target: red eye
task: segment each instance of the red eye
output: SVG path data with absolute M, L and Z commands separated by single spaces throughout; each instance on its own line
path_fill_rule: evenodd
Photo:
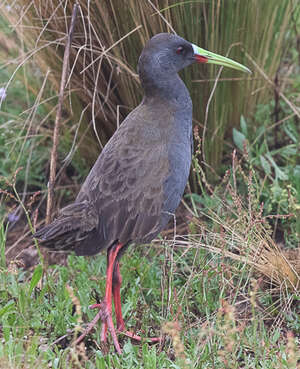
M 183 51 L 183 47 L 181 46 L 179 46 L 176 51 L 177 54 L 181 54 Z

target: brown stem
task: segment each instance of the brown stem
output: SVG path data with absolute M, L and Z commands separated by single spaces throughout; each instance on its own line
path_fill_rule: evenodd
M 48 185 L 48 196 L 47 201 L 46 220 L 46 224 L 49 224 L 51 221 L 51 215 L 53 206 L 54 196 L 54 186 L 56 177 L 57 152 L 59 140 L 59 132 L 61 123 L 61 119 L 62 109 L 64 97 L 64 92 L 66 83 L 69 61 L 70 50 L 74 28 L 77 12 L 78 4 L 76 3 L 73 7 L 71 23 L 68 35 L 66 41 L 63 64 L 59 96 L 53 135 L 53 145 L 51 154 L 50 167 L 50 173 Z

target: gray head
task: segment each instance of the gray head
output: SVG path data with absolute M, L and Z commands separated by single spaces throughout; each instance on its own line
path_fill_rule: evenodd
M 213 53 L 203 49 L 195 45 L 176 35 L 167 33 L 160 33 L 151 38 L 146 44 L 140 56 L 138 64 L 138 71 L 143 86 L 145 90 L 149 90 L 149 87 L 158 87 L 165 84 L 173 79 L 180 70 L 195 62 L 200 63 L 216 64 L 246 72 L 251 73 L 249 69 L 242 65 L 230 59 Z
M 191 43 L 176 35 L 167 33 L 160 33 L 151 38 L 146 44 L 140 56 L 138 66 L 138 70 L 142 83 L 146 82 L 147 84 L 148 79 L 166 79 L 173 78 L 175 74 L 185 67 L 195 62 L 194 51 Z

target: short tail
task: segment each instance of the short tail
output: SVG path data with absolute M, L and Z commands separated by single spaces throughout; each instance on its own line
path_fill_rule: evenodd
M 95 238 L 97 232 L 99 217 L 92 204 L 85 200 L 86 201 L 71 204 L 60 210 L 58 218 L 51 223 L 39 229 L 33 236 L 33 237 L 38 239 L 41 243 L 41 245 L 51 249 L 54 251 L 60 251 L 75 250 L 85 242 Z M 86 254 L 89 254 L 88 249 Z

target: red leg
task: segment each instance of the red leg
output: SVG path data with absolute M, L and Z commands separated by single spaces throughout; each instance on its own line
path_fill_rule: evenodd
M 142 341 L 142 338 L 134 333 L 129 331 L 124 332 L 124 330 L 125 326 L 122 314 L 121 305 L 120 287 L 121 287 L 122 280 L 119 263 L 117 260 L 115 263 L 113 278 L 112 290 L 113 294 L 115 309 L 116 318 L 117 324 L 117 328 L 119 332 L 123 332 L 124 334 L 132 339 L 139 341 Z M 161 337 L 154 337 L 152 338 L 145 338 L 145 341 L 149 341 L 153 343 L 161 341 Z
M 93 320 L 89 324 L 87 328 L 83 334 L 75 341 L 75 344 L 81 342 L 86 335 L 93 329 L 99 319 L 101 318 L 103 325 L 101 336 L 101 341 L 105 342 L 107 329 L 108 328 L 111 334 L 116 351 L 121 354 L 120 346 L 117 338 L 115 329 L 113 324 L 112 315 L 112 296 L 113 274 L 115 261 L 118 253 L 123 246 L 123 244 L 118 244 L 111 247 L 108 251 L 108 260 L 106 276 L 106 283 L 105 296 L 103 301 L 99 304 L 95 304 L 90 307 L 93 308 L 99 308 L 99 311 Z
M 122 280 L 119 263 L 117 260 L 115 263 L 113 278 L 112 291 L 114 300 L 116 319 L 118 332 L 119 331 L 121 332 L 124 331 L 125 326 L 122 314 L 121 305 L 120 287 L 121 287 Z

